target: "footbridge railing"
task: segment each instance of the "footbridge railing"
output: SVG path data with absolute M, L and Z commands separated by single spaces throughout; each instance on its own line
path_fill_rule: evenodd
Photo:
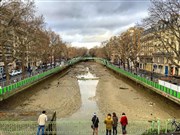
M 174 132 L 174 128 L 169 120 L 164 120 L 146 121 L 140 120 L 139 121 L 133 120 L 135 121 L 130 120 L 127 126 L 127 131 L 128 135 L 157 135 L 167 133 L 172 133 Z M 91 120 L 62 120 L 60 119 L 53 123 L 57 127 L 52 129 L 53 130 L 46 131 L 46 135 L 92 135 L 92 130 L 90 126 L 91 124 Z M 37 121 L 0 121 L 0 134 L 3 135 L 35 135 L 37 132 L 37 128 L 38 126 Z M 104 135 L 106 131 L 105 124 L 100 120 L 98 131 L 98 135 Z M 122 134 L 121 130 L 121 126 L 119 123 L 117 128 L 118 132 L 118 135 Z M 46 129 L 48 126 L 49 121 L 46 126 Z

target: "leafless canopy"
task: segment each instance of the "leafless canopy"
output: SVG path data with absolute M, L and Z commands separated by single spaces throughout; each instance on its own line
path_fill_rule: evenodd
M 171 62 L 171 64 L 173 64 L 179 67 L 180 55 L 180 1 L 178 0 L 151 0 L 152 4 L 150 8 L 149 9 L 149 17 L 148 17 L 143 20 L 143 24 L 146 29 L 150 28 L 153 29 L 154 38 L 156 41 L 156 45 L 155 45 L 164 57 L 167 57 Z

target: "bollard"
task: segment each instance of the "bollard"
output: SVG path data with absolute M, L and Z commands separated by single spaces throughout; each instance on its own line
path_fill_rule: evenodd
M 151 129 L 153 132 L 154 128 L 154 121 L 152 121 L 151 125 Z
M 166 126 L 165 133 L 167 133 L 167 132 L 168 128 L 167 130 L 168 126 L 168 120 L 166 120 Z
M 0 88 L 0 95 L 4 94 L 3 93 L 1 85 Z
M 158 126 L 158 135 L 160 134 L 160 122 L 159 118 L 157 122 Z

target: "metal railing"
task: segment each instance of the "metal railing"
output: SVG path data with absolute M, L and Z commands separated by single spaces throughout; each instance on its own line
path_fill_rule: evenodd
M 6 95 L 13 95 L 13 93 L 14 93 L 18 90 L 24 87 L 29 86 L 34 84 L 40 80 L 47 77 L 60 71 L 70 66 L 71 66 L 76 63 L 80 61 L 82 59 L 80 58 L 74 58 L 74 59 L 67 61 L 65 65 L 63 66 L 54 68 L 49 70 L 45 72 L 40 73 L 30 77 L 26 78 L 22 80 L 20 80 L 17 82 L 4 87 L 0 87 L 0 100 L 4 100 L 2 99 L 6 98 Z
M 51 120 L 48 124 L 47 128 L 46 129 L 45 135 L 56 135 L 56 112 L 54 112 Z
M 130 78 L 136 81 L 146 85 L 154 88 L 161 93 L 164 93 L 166 97 L 168 95 L 169 95 L 178 99 L 179 101 L 180 97 L 180 91 L 176 91 L 174 90 L 161 85 L 148 79 L 124 70 L 113 65 L 106 60 L 101 58 L 87 57 L 79 57 L 77 58 L 72 59 L 69 61 L 67 61 L 66 65 L 63 67 L 58 67 L 54 68 L 42 73 L 40 73 L 34 76 L 32 76 L 23 80 L 21 80 L 15 83 L 5 87 L 0 88 L 0 95 L 3 95 L 16 89 L 18 89 L 23 86 L 28 85 L 47 76 L 48 76 L 51 74 L 58 72 L 63 69 L 69 66 L 71 66 L 76 63 L 80 61 L 89 60 L 93 60 L 97 62 L 107 66 L 109 68 Z
M 161 85 L 157 83 L 145 78 L 138 75 L 133 74 L 133 73 L 126 71 L 118 67 L 113 65 L 108 61 L 104 59 L 100 58 L 94 58 L 95 61 L 102 64 L 115 71 L 124 75 L 125 76 L 129 77 L 129 78 L 142 84 L 146 86 L 148 86 L 155 89 L 160 94 L 164 96 L 169 98 L 168 94 L 169 95 L 172 97 L 174 97 L 173 101 L 174 101 L 180 104 L 180 90 L 179 92 L 174 90 Z
M 88 120 L 62 120 L 60 119 L 55 122 L 56 121 L 50 121 L 46 124 L 46 135 L 91 135 L 92 133 L 91 124 L 91 120 L 87 121 Z M 157 135 L 163 133 L 173 133 L 174 128 L 169 120 L 157 120 L 149 122 L 150 121 L 142 121 L 144 120 L 134 121 L 130 120 L 127 126 L 127 131 L 128 135 Z M 35 121 L 0 121 L 0 135 L 35 135 L 37 132 L 38 123 Z M 100 120 L 98 131 L 98 135 L 104 135 L 106 131 L 105 124 Z M 118 132 L 118 135 L 122 134 L 121 130 L 121 126 L 119 123 L 117 128 Z M 49 125 L 53 125 L 53 127 L 49 128 Z M 47 130 L 48 128 L 51 130 Z

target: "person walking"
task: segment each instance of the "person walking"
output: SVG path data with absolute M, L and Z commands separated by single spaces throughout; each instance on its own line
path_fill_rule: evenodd
M 120 117 L 120 121 L 122 128 L 122 134 L 125 135 L 127 133 L 126 128 L 127 123 L 128 125 L 128 120 L 124 112 L 123 111 L 121 118 Z
M 97 113 L 94 113 L 91 121 L 92 121 L 92 123 L 93 135 L 98 135 L 98 127 L 99 119 L 96 114 Z
M 106 135 L 111 135 L 112 126 L 113 124 L 113 120 L 110 113 L 109 113 L 105 119 L 104 122 L 106 125 Z
M 117 117 L 115 112 L 113 112 L 113 118 L 112 116 L 113 120 L 113 135 L 117 135 L 117 129 L 118 121 L 118 117 Z
M 38 121 L 38 125 L 39 123 L 38 128 L 37 135 L 39 135 L 41 130 L 42 130 L 42 134 L 40 135 L 44 135 L 45 125 L 45 124 L 47 120 L 47 118 L 46 111 L 42 111 L 42 114 L 39 116 Z

